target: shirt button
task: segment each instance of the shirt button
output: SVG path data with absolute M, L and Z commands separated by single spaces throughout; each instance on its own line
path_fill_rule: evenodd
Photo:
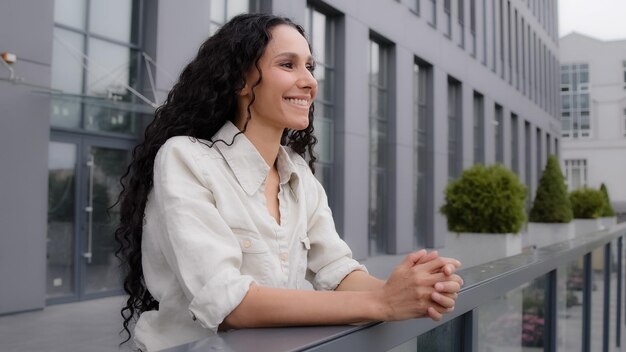
M 252 244 L 250 240 L 245 240 L 243 243 L 244 248 L 250 248 Z
M 280 259 L 283 261 L 287 261 L 288 259 L 288 254 L 286 253 L 281 253 L 280 255 Z

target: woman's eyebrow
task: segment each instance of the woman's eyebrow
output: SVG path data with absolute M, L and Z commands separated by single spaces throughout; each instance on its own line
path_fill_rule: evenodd
M 279 58 L 284 57 L 290 59 L 294 59 L 299 57 L 301 56 L 296 53 L 292 52 L 285 52 L 276 55 L 275 58 Z M 313 57 L 310 55 L 308 55 L 306 59 L 308 61 L 314 62 L 315 61 Z

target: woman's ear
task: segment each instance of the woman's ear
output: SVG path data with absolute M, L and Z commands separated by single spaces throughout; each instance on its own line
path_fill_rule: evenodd
M 247 83 L 246 83 L 243 88 L 239 91 L 239 96 L 245 96 L 249 94 L 249 88 Z

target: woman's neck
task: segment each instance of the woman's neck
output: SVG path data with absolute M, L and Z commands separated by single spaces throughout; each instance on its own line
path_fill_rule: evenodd
M 277 158 L 278 153 L 280 146 L 280 141 L 283 131 L 272 126 L 268 126 L 254 122 L 254 119 L 249 120 L 244 134 L 251 142 L 268 165 L 268 166 L 273 167 Z M 245 123 L 238 123 L 237 126 L 242 132 Z

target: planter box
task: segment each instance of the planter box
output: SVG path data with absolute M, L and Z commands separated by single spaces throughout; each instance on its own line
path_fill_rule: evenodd
M 548 246 L 553 244 L 566 241 L 575 238 L 575 226 L 573 222 L 567 223 L 543 223 L 529 222 L 527 225 L 527 231 L 522 234 L 522 248 L 530 247 L 534 247 L 536 248 Z
M 615 216 L 613 217 L 603 217 L 599 218 L 601 224 L 604 228 L 605 229 L 609 230 L 617 224 L 617 217 Z
M 571 221 L 574 223 L 575 229 L 575 234 L 577 237 L 584 236 L 597 232 L 603 229 L 603 226 L 599 218 L 597 219 L 575 219 Z
M 462 262 L 464 268 L 475 266 L 491 261 L 514 255 L 521 253 L 522 248 L 520 234 L 496 234 L 474 233 L 459 233 L 447 232 L 446 246 L 438 251 L 443 256 L 456 258 Z

